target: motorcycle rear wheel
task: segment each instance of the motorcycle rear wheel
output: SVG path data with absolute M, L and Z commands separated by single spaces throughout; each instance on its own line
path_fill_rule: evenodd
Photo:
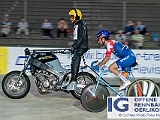
M 20 71 L 12 71 L 10 72 L 4 76 L 4 77 L 2 81 L 2 89 L 6 96 L 8 96 L 10 98 L 15 99 L 19 99 L 25 97 L 28 93 L 30 89 L 30 81 L 27 75 L 25 74 L 21 74 L 23 75 L 19 78 L 20 73 L 22 72 Z M 18 77 L 19 79 L 18 81 Z
M 96 78 L 91 74 L 87 72 L 80 72 L 79 74 L 78 72 L 77 79 L 77 90 L 71 91 L 71 93 L 76 99 L 80 100 L 81 94 L 82 91 L 85 86 L 91 83 L 95 83 L 96 82 Z

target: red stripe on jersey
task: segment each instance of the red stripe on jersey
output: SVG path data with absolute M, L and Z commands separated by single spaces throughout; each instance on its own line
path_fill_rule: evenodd
M 114 42 L 112 40 L 108 40 L 108 42 L 106 48 L 106 56 L 109 57 L 110 57 L 114 47 Z

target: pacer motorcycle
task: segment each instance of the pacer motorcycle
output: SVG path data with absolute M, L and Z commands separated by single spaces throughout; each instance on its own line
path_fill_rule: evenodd
M 54 90 L 55 91 L 61 90 L 66 92 L 70 92 L 75 98 L 80 99 L 82 89 L 88 84 L 96 81 L 96 78 L 91 74 L 87 72 L 83 72 L 83 69 L 85 66 L 81 68 L 82 71 L 79 72 L 77 76 L 77 89 L 74 91 L 69 91 L 62 87 L 63 82 L 67 82 L 66 88 L 69 83 L 70 83 L 70 78 L 71 70 L 65 69 L 62 67 L 60 62 L 56 54 L 71 54 L 70 50 L 68 49 L 39 49 L 29 50 L 27 47 L 24 51 L 25 53 L 24 68 L 20 71 L 12 71 L 6 74 L 3 79 L 2 82 L 2 89 L 6 96 L 7 96 L 13 99 L 19 99 L 24 97 L 28 94 L 31 85 L 29 77 L 27 75 L 28 72 L 30 72 L 32 76 L 35 76 L 35 83 L 39 92 L 42 94 L 49 93 Z M 84 64 L 86 64 L 84 57 L 83 58 Z

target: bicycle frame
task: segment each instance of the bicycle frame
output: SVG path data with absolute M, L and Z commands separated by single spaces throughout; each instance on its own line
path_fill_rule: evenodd
M 88 67 L 89 69 L 90 67 L 90 70 L 94 72 L 98 77 L 97 84 L 96 82 L 96 87 L 94 93 L 94 97 L 96 97 L 96 91 L 100 82 L 102 83 L 111 90 L 118 95 L 118 96 L 123 97 L 120 93 L 119 95 L 119 92 L 114 89 L 113 87 L 120 87 L 117 85 L 111 85 L 106 81 L 102 78 L 102 74 L 106 71 L 102 70 L 98 71 L 101 73 L 99 75 L 92 67 L 87 65 L 85 60 L 84 56 L 82 56 L 83 60 L 85 66 L 82 67 L 82 69 L 84 69 Z M 129 81 L 131 78 L 132 76 L 135 82 L 136 80 L 136 82 L 139 87 L 137 80 L 134 76 L 131 70 L 124 70 L 126 71 L 122 70 L 121 72 L 128 72 L 129 74 L 127 78 Z M 128 88 L 127 86 L 124 90 L 124 96 L 126 96 Z M 141 89 L 141 91 L 143 96 L 145 96 L 145 95 Z
M 96 78 L 97 78 L 96 83 L 91 83 L 93 84 L 88 85 L 84 88 L 82 92 L 80 101 L 83 107 L 87 110 L 91 112 L 100 112 L 106 108 L 107 106 L 107 97 L 110 95 L 109 90 L 109 89 L 118 95 L 116 96 L 121 98 L 126 96 L 145 97 L 150 97 L 154 96 L 159 97 L 160 93 L 159 88 L 156 84 L 156 83 L 151 80 L 146 80 L 146 81 L 142 79 L 141 80 L 137 80 L 134 76 L 131 70 L 131 68 L 137 65 L 137 63 L 134 64 L 130 66 L 122 68 L 121 72 L 127 72 L 125 73 L 121 73 L 129 80 L 133 79 L 134 80 L 130 86 L 126 87 L 123 91 L 124 94 L 119 93 L 119 90 L 115 90 L 115 88 L 109 84 L 106 80 L 103 79 L 102 74 L 103 76 L 105 72 L 107 74 L 111 72 L 108 72 L 108 70 L 100 69 L 96 66 L 98 61 L 93 61 L 91 64 L 91 66 L 88 66 L 93 74 L 95 74 Z M 100 72 L 97 72 L 98 71 Z
M 118 95 L 118 96 L 123 97 L 120 93 L 113 88 L 114 87 L 120 87 L 116 85 L 111 85 L 106 81 L 102 78 L 102 74 L 106 71 L 104 70 L 100 70 L 99 73 L 101 74 L 99 74 L 91 67 L 87 65 L 85 66 L 89 67 L 98 77 L 95 89 L 94 93 L 94 97 L 96 97 L 96 91 L 98 87 L 99 83 L 102 83 L 111 90 Z M 132 76 L 134 80 L 135 81 L 137 82 L 137 80 L 132 73 L 132 71 L 125 71 L 129 73 L 129 75 L 127 79 L 130 80 L 131 78 Z M 125 92 L 124 96 L 126 96 L 127 90 L 129 88 L 125 87 L 127 88 L 123 91 Z

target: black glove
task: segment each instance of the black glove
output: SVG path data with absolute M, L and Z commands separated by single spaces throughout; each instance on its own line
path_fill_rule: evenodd
M 72 54 L 73 52 L 74 54 L 74 50 L 75 50 L 73 46 L 70 46 L 69 48 Z

